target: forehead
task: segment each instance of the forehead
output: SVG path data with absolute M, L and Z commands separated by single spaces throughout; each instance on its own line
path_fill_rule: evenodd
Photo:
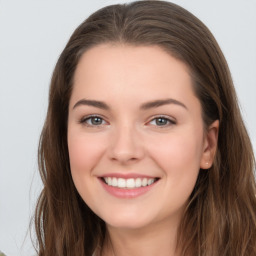
M 174 97 L 178 100 L 185 99 L 191 97 L 195 97 L 193 92 L 192 83 L 188 67 L 182 62 L 173 57 L 158 46 L 142 46 L 116 45 L 104 44 L 92 48 L 83 54 L 77 66 L 74 77 L 74 86 L 71 101 L 80 97 L 90 98 L 96 98 L 99 100 L 107 100 L 120 99 L 123 103 L 127 100 L 132 100 L 135 102 L 141 100 L 149 101 L 158 98 Z

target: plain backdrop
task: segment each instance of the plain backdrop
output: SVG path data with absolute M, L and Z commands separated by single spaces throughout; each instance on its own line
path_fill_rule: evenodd
M 30 220 L 33 214 L 36 200 L 41 188 L 41 184 L 37 169 L 37 149 L 40 132 L 44 121 L 47 107 L 49 83 L 54 66 L 69 37 L 76 27 L 90 14 L 101 7 L 111 4 L 128 2 L 120 0 L 95 0 L 91 1 L 83 0 L 0 0 L 0 249 L 9 256 L 24 255 L 35 255 L 28 231 Z M 255 150 L 256 148 L 256 21 L 256 0 L 217 0 L 213 1 L 201 0 L 175 0 L 175 2 L 186 8 L 202 20 L 210 29 L 219 43 L 229 64 L 245 121 Z

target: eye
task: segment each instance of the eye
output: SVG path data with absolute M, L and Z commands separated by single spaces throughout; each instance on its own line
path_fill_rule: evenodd
M 177 123 L 173 120 L 169 118 L 162 116 L 158 116 L 160 117 L 156 117 L 149 122 L 149 124 L 156 126 L 164 127 L 176 124 Z
M 86 117 L 80 120 L 80 123 L 85 124 L 87 126 L 99 126 L 107 124 L 107 123 L 102 117 L 98 116 L 94 115 L 96 116 L 92 116 Z

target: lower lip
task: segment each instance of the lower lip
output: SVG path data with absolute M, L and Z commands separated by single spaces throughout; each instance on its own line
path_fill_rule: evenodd
M 106 191 L 112 195 L 119 198 L 134 198 L 142 195 L 146 193 L 152 189 L 156 184 L 158 181 L 158 180 L 152 184 L 144 187 L 134 188 L 124 189 L 126 188 L 120 188 L 112 186 L 107 185 L 100 177 L 99 179 L 100 181 Z

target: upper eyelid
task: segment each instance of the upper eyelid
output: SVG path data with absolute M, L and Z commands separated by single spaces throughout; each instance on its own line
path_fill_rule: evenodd
M 159 118 L 163 118 L 167 119 L 172 122 L 175 122 L 176 124 L 177 120 L 176 119 L 167 115 L 156 115 L 152 117 L 151 117 L 148 122 L 149 122 L 153 120 Z
M 177 120 L 174 118 L 167 115 L 162 114 L 162 116 L 160 113 L 159 115 L 155 115 L 150 117 L 146 123 L 147 124 L 155 119 L 159 118 L 163 118 L 167 119 L 171 122 L 173 123 L 177 123 Z M 99 114 L 91 114 L 89 115 L 84 116 L 78 120 L 80 121 L 78 122 L 82 123 L 91 118 L 96 117 L 103 119 L 107 124 L 108 122 L 105 117 Z
M 103 116 L 99 114 L 88 114 L 90 115 L 85 115 L 80 118 L 82 120 L 84 120 L 95 117 L 98 117 L 105 120 L 106 122 L 106 117 Z
M 105 117 L 102 116 L 98 114 L 89 114 L 91 115 L 82 116 L 84 117 L 80 118 L 78 122 L 81 123 L 85 123 L 86 121 L 87 120 L 91 118 L 96 117 L 101 118 L 104 122 L 108 123 L 108 122 Z

